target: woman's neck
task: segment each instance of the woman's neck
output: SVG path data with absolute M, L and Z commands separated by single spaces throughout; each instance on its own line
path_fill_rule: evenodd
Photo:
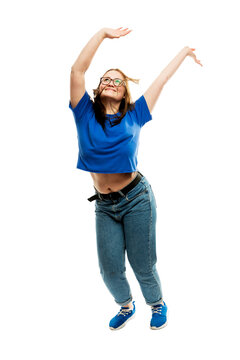
M 108 101 L 104 99 L 102 99 L 102 102 L 105 107 L 106 113 L 107 114 L 115 114 L 119 112 L 120 103 L 122 102 Z

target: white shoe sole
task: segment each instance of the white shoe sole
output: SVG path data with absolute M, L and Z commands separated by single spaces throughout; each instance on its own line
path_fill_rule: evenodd
M 110 329 L 114 331 L 117 330 L 118 330 L 124 327 L 128 321 L 129 321 L 135 317 L 135 312 L 133 315 L 120 326 L 117 328 L 109 327 Z
M 154 330 L 158 330 L 164 328 L 166 326 L 167 326 L 168 323 L 167 322 L 162 325 L 163 326 L 157 327 L 151 327 L 150 325 L 150 329 Z

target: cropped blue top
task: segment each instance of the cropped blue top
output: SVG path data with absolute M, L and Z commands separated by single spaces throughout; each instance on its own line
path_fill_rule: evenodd
M 79 152 L 78 157 L 77 168 L 83 170 L 95 173 L 122 173 L 133 172 L 137 170 L 137 158 L 139 142 L 140 129 L 145 123 L 152 119 L 150 112 L 145 99 L 143 95 L 136 101 L 134 109 L 128 111 L 119 124 L 112 126 L 113 120 L 115 115 L 107 115 L 107 119 L 105 123 L 105 131 L 96 119 L 93 108 L 93 104 L 86 90 L 85 93 L 76 106 L 73 109 L 69 100 L 69 107 L 73 113 L 77 129 Z

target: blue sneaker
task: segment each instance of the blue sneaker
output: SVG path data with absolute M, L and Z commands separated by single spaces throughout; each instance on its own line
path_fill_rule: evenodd
M 135 311 L 135 301 L 133 301 L 133 309 L 131 310 L 130 311 L 128 307 L 121 307 L 121 308 L 118 314 L 110 321 L 109 326 L 111 330 L 116 330 L 120 329 L 125 326 L 125 325 L 128 321 L 134 317 Z
M 154 330 L 157 330 L 166 326 L 167 324 L 167 306 L 165 302 L 163 301 L 164 305 L 160 304 L 153 306 L 152 307 L 152 317 L 150 325 L 150 328 Z

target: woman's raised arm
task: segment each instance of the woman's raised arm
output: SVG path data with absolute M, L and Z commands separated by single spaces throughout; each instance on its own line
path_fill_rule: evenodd
M 178 54 L 167 66 L 160 74 L 147 90 L 144 94 L 144 96 L 148 105 L 150 112 L 152 112 L 154 106 L 164 86 L 178 68 L 185 58 L 188 55 L 194 58 L 195 62 L 202 66 L 202 65 L 199 60 L 197 60 L 196 56 L 193 52 L 194 49 L 188 47 L 184 47 Z
M 127 35 L 131 30 L 119 28 L 118 29 L 102 28 L 93 36 L 82 50 L 80 54 L 75 62 L 71 68 L 70 94 L 71 104 L 73 108 L 77 105 L 79 101 L 85 93 L 85 79 L 84 75 L 88 68 L 98 48 L 102 42 L 106 37 L 111 39 L 116 38 Z

